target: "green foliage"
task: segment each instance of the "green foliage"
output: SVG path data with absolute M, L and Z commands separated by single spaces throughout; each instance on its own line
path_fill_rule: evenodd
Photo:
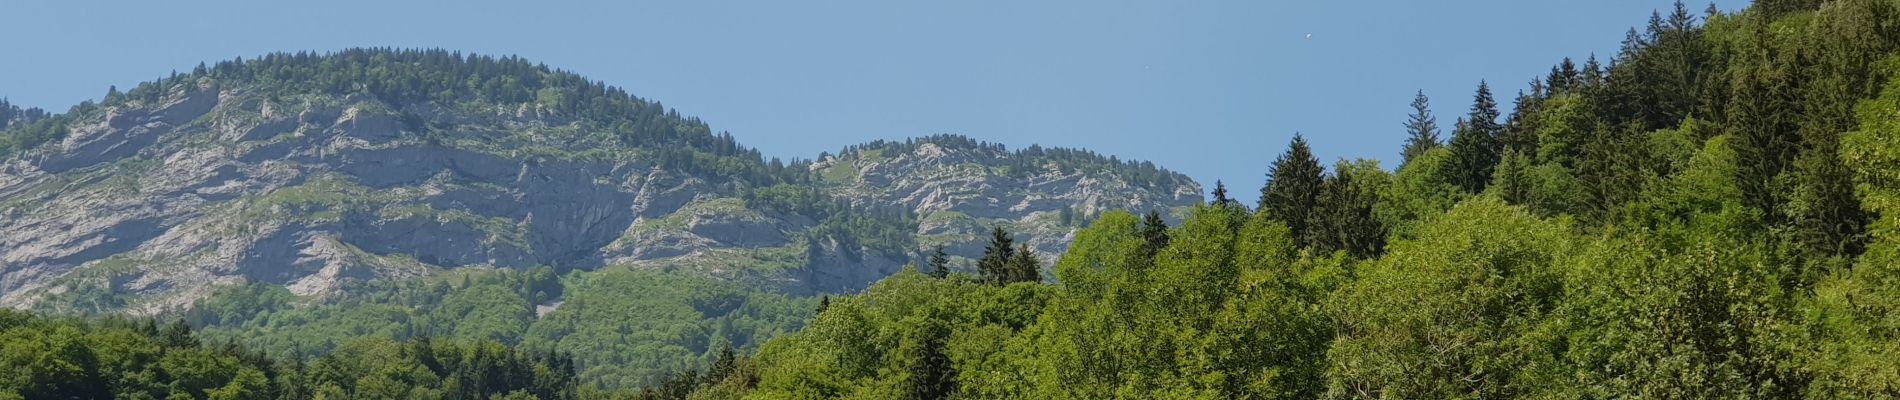
M 1440 142 L 1436 119 L 1430 112 L 1429 98 L 1420 90 L 1411 104 L 1413 111 L 1405 124 L 1408 135 L 1401 153 L 1402 165 L 1430 150 L 1444 145 Z
M 1470 114 L 1457 124 L 1448 147 L 1454 156 L 1455 161 L 1449 175 L 1452 181 L 1465 191 L 1472 193 L 1480 192 L 1489 182 L 1493 169 L 1499 160 L 1502 143 L 1498 140 L 1503 127 L 1498 125 L 1499 112 L 1488 83 L 1481 82 L 1475 94 Z
M 501 343 L 531 350 L 571 354 L 576 382 L 613 389 L 631 389 L 656 385 L 669 373 L 715 361 L 713 351 L 725 345 L 748 350 L 771 336 L 798 328 L 813 306 L 811 301 L 758 292 L 704 278 L 616 268 L 557 276 L 547 267 L 520 271 L 475 271 L 417 282 L 358 288 L 358 296 L 324 304 L 305 304 L 279 285 L 236 286 L 195 304 L 184 316 L 215 340 L 230 341 L 289 358 L 307 359 L 333 353 L 360 337 L 399 340 L 433 337 Z
M 1385 227 L 1374 213 L 1379 193 L 1389 186 L 1391 177 L 1375 161 L 1362 160 L 1355 162 L 1340 162 L 1321 185 L 1316 207 L 1309 216 L 1306 243 L 1318 253 L 1323 254 L 1341 250 L 1356 258 L 1368 258 L 1376 256 L 1384 250 L 1387 233 Z
M 991 238 L 982 257 L 978 260 L 977 265 L 984 281 L 995 285 L 1002 286 L 1020 282 L 1037 282 L 1041 280 L 1040 261 L 1025 244 L 1016 245 L 1012 236 L 1000 226 L 992 229 Z
M 1487 398 L 1516 396 L 1524 383 L 1513 378 L 1536 348 L 1520 340 L 1551 312 L 1564 292 L 1560 272 L 1552 264 L 1571 248 L 1564 227 L 1537 219 L 1487 197 L 1463 204 L 1423 225 L 1417 239 L 1396 241 L 1386 257 L 1362 270 L 1359 280 L 1348 285 L 1329 301 L 1327 308 L 1339 333 L 1328 354 L 1327 388 L 1330 395 L 1341 397 L 1442 398 L 1463 397 Z
M 508 393 L 520 393 L 542 399 L 577 399 L 571 360 L 553 353 L 526 354 L 492 342 L 419 339 L 404 343 L 380 339 L 357 340 L 311 362 L 281 362 L 235 345 L 202 346 L 187 326 L 180 323 L 161 331 L 154 320 L 143 320 L 46 318 L 0 309 L 0 397 L 40 399 L 66 398 L 307 399 L 340 395 L 347 398 L 434 399 L 484 399 Z
M 1302 136 L 1296 133 L 1286 151 L 1270 166 L 1266 185 L 1262 188 L 1257 211 L 1277 220 L 1289 227 L 1295 240 L 1303 246 L 1308 244 L 1308 232 L 1311 216 L 1320 205 L 1318 201 L 1325 172 Z
M 1439 149 L 1423 94 L 1417 98 L 1403 165 L 1393 174 L 1368 161 L 1342 162 L 1327 177 L 1299 138 L 1275 167 L 1257 214 L 1234 202 L 1217 181 L 1211 204 L 1197 206 L 1174 228 L 1158 214 L 1105 213 L 1081 227 L 1044 285 L 1038 258 L 1001 227 L 993 231 L 976 280 L 948 274 L 941 248 L 929 260 L 930 276 L 909 267 L 856 295 L 812 301 L 756 292 L 694 275 L 614 267 L 555 276 L 551 270 L 473 272 L 353 288 L 354 297 L 317 302 L 269 285 L 235 287 L 194 305 L 183 323 L 63 320 L 0 311 L 0 398 L 625 398 L 664 399 L 975 398 L 1900 398 L 1900 186 L 1900 29 L 1900 5 L 1890 0 L 1768 1 L 1736 16 L 1710 11 L 1699 21 L 1681 3 L 1631 34 L 1607 71 L 1592 56 L 1580 67 L 1567 58 L 1527 92 L 1502 126 L 1488 84 L 1481 84 L 1470 114 Z M 656 121 L 684 121 L 640 100 L 519 62 L 416 52 L 349 51 L 336 56 L 225 63 L 192 77 L 287 83 L 286 89 L 370 93 L 393 105 L 463 96 L 642 124 L 621 130 L 643 140 L 690 142 L 680 157 L 758 174 L 740 185 L 745 210 L 806 216 L 820 223 L 802 238 L 811 258 L 869 250 L 901 260 L 916 248 L 915 217 L 900 210 L 860 210 L 824 197 L 795 166 L 745 167 L 755 156 L 689 122 L 659 129 Z M 1171 172 L 1079 151 L 1031 147 L 997 174 L 1132 170 L 1139 184 L 1179 183 Z M 873 162 L 931 145 L 1007 154 L 1003 147 L 953 135 L 848 148 L 841 157 Z M 317 214 L 375 192 L 337 186 L 332 190 L 288 191 L 250 201 Z M 10 117 L 0 142 L 17 152 L 59 135 L 30 127 L 60 117 Z M 112 305 L 117 300 L 109 285 L 75 292 L 72 304 Z M 107 104 L 158 99 L 162 91 L 146 86 L 108 95 Z M 483 72 L 434 78 L 413 64 Z

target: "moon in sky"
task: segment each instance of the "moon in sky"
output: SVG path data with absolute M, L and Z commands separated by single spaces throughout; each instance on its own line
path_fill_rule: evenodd
M 1313 34 L 1311 33 L 1306 33 L 1305 36 L 1306 39 L 1311 39 L 1313 36 Z

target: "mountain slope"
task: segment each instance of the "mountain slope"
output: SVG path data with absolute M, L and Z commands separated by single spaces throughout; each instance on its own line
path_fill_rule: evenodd
M 895 271 L 927 245 L 946 244 L 959 256 L 975 257 L 979 228 L 1000 224 L 1023 232 L 1046 255 L 1060 254 L 1073 224 L 1049 224 L 1061 214 L 1091 215 L 1109 209 L 1183 208 L 1199 201 L 1199 186 L 1177 174 L 1076 151 L 1032 149 L 1015 152 L 953 136 L 859 146 L 816 162 L 769 160 L 700 122 L 601 83 L 511 57 L 466 56 L 445 51 L 354 49 L 331 54 L 296 53 L 217 63 L 75 107 L 66 114 L 20 118 L 0 138 L 0 256 L 0 305 L 72 311 L 135 310 L 148 313 L 179 309 L 225 285 L 282 284 L 299 297 L 335 299 L 350 282 L 422 277 L 453 268 L 550 266 L 560 271 L 596 269 L 608 265 L 677 270 L 794 294 L 852 290 Z

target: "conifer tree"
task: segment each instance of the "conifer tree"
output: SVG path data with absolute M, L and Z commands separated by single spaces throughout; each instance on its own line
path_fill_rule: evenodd
M 1500 129 L 1496 122 L 1500 112 L 1487 84 L 1482 81 L 1475 95 L 1473 104 L 1469 115 L 1454 133 L 1449 147 L 1454 156 L 1454 172 L 1451 177 L 1461 187 L 1468 192 L 1474 193 L 1481 192 L 1490 179 L 1492 170 L 1498 161 L 1500 143 L 1497 136 Z
M 1581 71 L 1579 85 L 1588 88 L 1596 87 L 1604 84 L 1603 70 L 1595 55 L 1591 54 L 1586 61 Z
M 1402 153 L 1402 161 L 1407 162 L 1429 150 L 1442 146 L 1436 121 L 1429 108 L 1429 99 L 1420 89 L 1411 104 L 1413 111 L 1405 125 L 1408 135 Z
M 1005 285 L 1011 282 L 1015 272 L 1013 263 L 1016 259 L 1016 250 L 1013 237 L 1006 231 L 999 226 L 992 229 L 992 236 L 985 249 L 985 253 L 978 262 L 979 270 L 983 273 L 985 282 L 1000 286 Z
M 949 275 L 948 265 L 949 261 L 944 245 L 937 245 L 934 249 L 929 259 L 929 264 L 930 270 L 927 272 L 929 276 L 936 278 L 945 278 Z
M 1227 206 L 1235 202 L 1227 197 L 1227 191 L 1224 185 L 1224 182 L 1217 180 L 1216 185 L 1212 193 L 1212 199 L 1209 204 L 1213 206 Z
M 1493 176 L 1490 191 L 1509 204 L 1516 205 L 1526 205 L 1530 199 L 1530 191 L 1531 185 L 1529 174 L 1530 163 L 1524 153 L 1514 149 L 1505 152 Z
M 1865 227 L 1871 221 L 1856 196 L 1852 181 L 1852 173 L 1841 164 L 1838 153 L 1838 141 L 1828 138 L 1805 145 L 1794 163 L 1793 183 L 1794 189 L 1787 209 L 1793 228 L 1794 241 L 1811 257 L 1855 256 L 1861 253 L 1865 246 Z
M 1140 233 L 1144 241 L 1143 254 L 1152 259 L 1163 249 L 1167 247 L 1170 241 L 1170 237 L 1168 231 L 1169 227 L 1162 218 L 1158 211 L 1151 209 L 1144 217 L 1141 223 Z
M 1506 120 L 1499 133 L 1499 146 L 1504 152 L 1517 151 L 1528 154 L 1535 154 L 1538 148 L 1536 113 L 1541 109 L 1542 99 L 1532 95 L 1528 95 L 1520 91 L 1514 102 L 1514 110 Z
M 1334 168 L 1335 172 L 1327 177 L 1321 186 L 1315 210 L 1311 213 L 1305 240 L 1315 252 L 1323 254 L 1343 250 L 1355 258 L 1369 258 L 1377 256 L 1384 247 L 1386 234 L 1383 224 L 1373 215 L 1376 199 L 1374 194 L 1355 183 L 1354 170 L 1344 161 Z
M 1295 133 L 1287 150 L 1270 167 L 1266 185 L 1262 188 L 1257 212 L 1263 213 L 1268 217 L 1282 222 L 1288 227 L 1293 238 L 1302 246 L 1308 244 L 1305 239 L 1310 215 L 1315 208 L 1324 172 L 1302 135 Z
M 1040 268 L 1040 260 L 1034 253 L 1027 243 L 1020 243 L 1009 263 L 1009 281 L 1004 283 L 1031 282 L 1037 282 L 1041 281 Z
M 1581 79 L 1575 63 L 1571 58 L 1565 57 L 1559 64 L 1552 67 L 1552 70 L 1544 82 L 1548 89 L 1550 94 L 1554 96 L 1559 94 L 1568 93 L 1577 83 Z
M 1776 177 L 1785 171 L 1798 153 L 1798 137 L 1793 119 L 1781 114 L 1797 108 L 1797 97 L 1787 67 L 1765 65 L 1743 70 L 1735 75 L 1736 81 L 1725 124 L 1734 136 L 1730 143 L 1739 158 L 1748 161 L 1739 163 L 1734 170 L 1736 185 L 1741 190 L 1742 204 L 1759 211 L 1770 223 L 1780 223 L 1782 198 L 1776 189 Z M 1760 63 L 1771 63 L 1766 58 Z

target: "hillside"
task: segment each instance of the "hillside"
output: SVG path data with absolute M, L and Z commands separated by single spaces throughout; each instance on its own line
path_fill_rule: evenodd
M 900 272 L 851 297 L 833 300 L 799 332 L 777 336 L 719 379 L 674 379 L 697 399 L 865 398 L 941 399 L 1672 398 L 1894 398 L 1900 395 L 1900 230 L 1900 79 L 1900 2 L 1888 0 L 1762 1 L 1739 13 L 1693 12 L 1680 3 L 1631 32 L 1613 59 L 1562 60 L 1518 94 L 1513 112 L 1503 114 L 1489 84 L 1481 83 L 1442 142 L 1429 98 L 1420 93 L 1396 171 L 1369 160 L 1342 161 L 1327 168 L 1298 136 L 1270 166 L 1260 203 L 1246 206 L 1219 195 L 1175 224 L 1122 212 L 1105 213 L 1079 232 L 1053 268 L 1054 281 Z
M 533 343 L 549 350 L 574 351 L 591 346 L 646 346 L 577 356 L 587 382 L 635 387 L 680 364 L 706 362 L 720 343 L 744 347 L 798 326 L 820 294 L 856 291 L 943 245 L 957 260 L 979 257 L 982 233 L 994 226 L 1016 231 L 1045 255 L 1059 254 L 1085 217 L 1116 209 L 1180 211 L 1201 200 L 1194 181 L 1156 167 L 1064 148 L 1016 150 L 950 135 L 862 145 L 818 161 L 769 159 L 702 122 L 610 86 L 513 57 L 496 58 L 434 50 L 352 49 L 329 54 L 285 53 L 220 62 L 107 95 L 57 115 L 2 104 L 0 139 L 0 306 L 64 314 L 185 315 L 214 337 L 244 342 L 273 353 L 318 356 L 359 335 L 404 339 L 429 334 Z M 585 336 L 596 326 L 575 318 L 650 321 L 610 337 Z

